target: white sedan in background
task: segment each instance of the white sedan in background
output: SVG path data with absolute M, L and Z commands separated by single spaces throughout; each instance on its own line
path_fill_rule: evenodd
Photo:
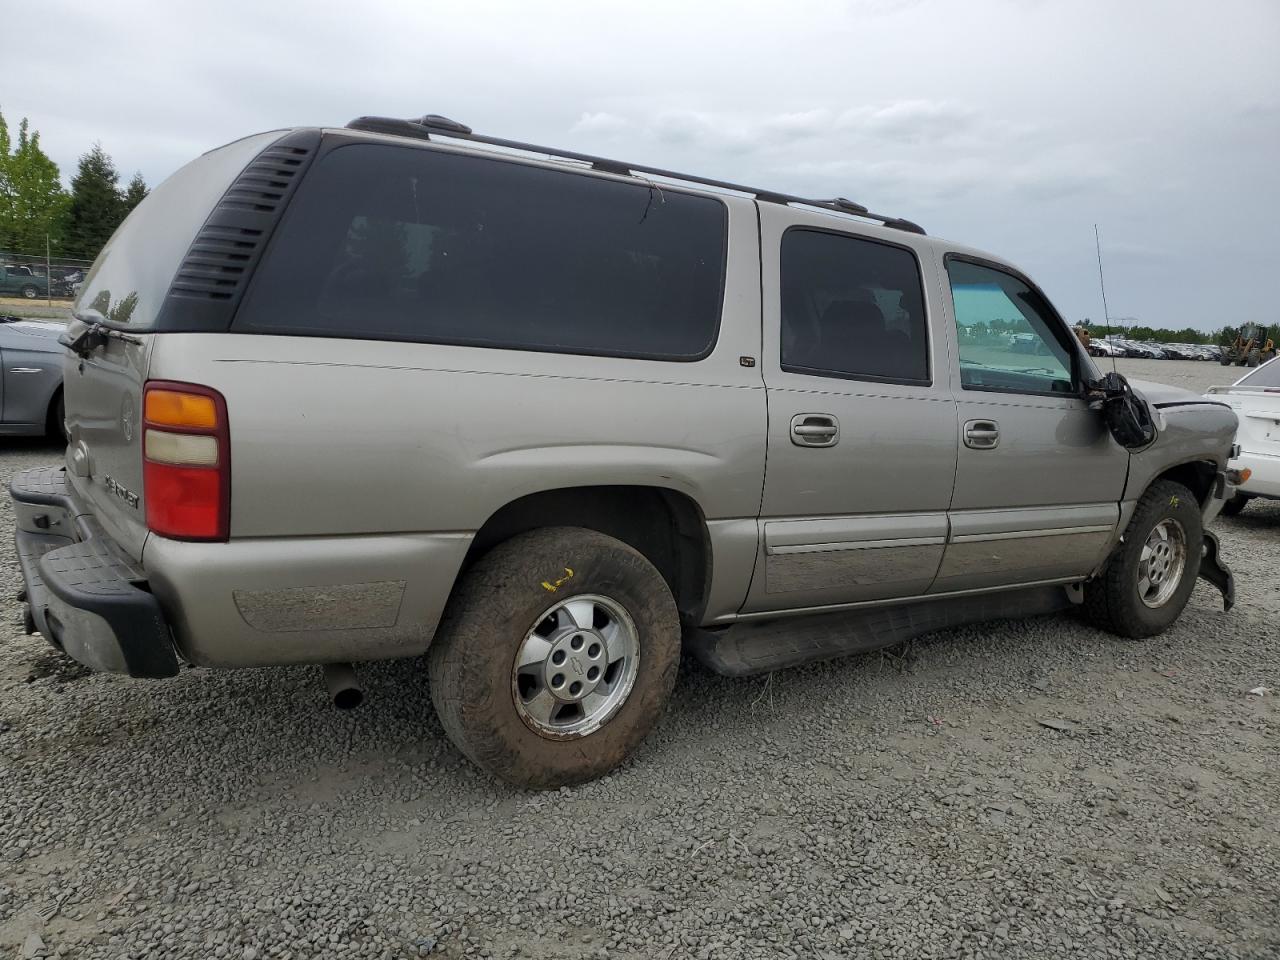
M 1239 422 L 1236 438 L 1240 455 L 1229 462 L 1229 468 L 1249 472 L 1235 496 L 1227 501 L 1222 512 L 1228 515 L 1238 514 L 1252 498 L 1280 499 L 1280 358 L 1276 358 L 1254 369 L 1230 386 L 1212 386 L 1206 394 L 1208 398 L 1227 403 L 1236 412 Z

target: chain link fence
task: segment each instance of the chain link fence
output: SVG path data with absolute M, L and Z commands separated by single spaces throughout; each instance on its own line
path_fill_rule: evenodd
M 28 253 L 0 249 L 0 299 L 13 298 L 31 301 L 62 301 L 64 305 L 75 297 L 93 261 Z

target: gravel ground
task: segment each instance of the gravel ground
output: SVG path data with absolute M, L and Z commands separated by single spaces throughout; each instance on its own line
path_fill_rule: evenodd
M 686 664 L 668 717 L 630 765 L 599 782 L 550 794 L 523 793 L 488 781 L 446 744 L 430 707 L 419 660 L 363 667 L 370 701 L 352 715 L 327 708 L 317 668 L 222 672 L 193 670 L 165 683 L 88 675 L 37 639 L 20 636 L 18 604 L 2 601 L 12 639 L 0 649 L 0 956 L 288 958 L 319 957 L 900 957 L 1117 957 L 1280 958 L 1280 880 L 1277 876 L 1280 749 L 1280 504 L 1253 503 L 1240 517 L 1215 523 L 1238 578 L 1239 605 L 1225 616 L 1214 591 L 1201 583 L 1181 621 L 1160 639 L 1124 643 L 1065 615 L 949 631 L 892 650 L 747 681 L 722 679 Z M 1122 372 L 1199 387 L 1227 379 L 1215 364 L 1121 361 Z M 58 458 L 50 445 L 8 441 L 0 449 L 0 476 Z M 19 575 L 4 537 L 0 592 L 11 597 Z

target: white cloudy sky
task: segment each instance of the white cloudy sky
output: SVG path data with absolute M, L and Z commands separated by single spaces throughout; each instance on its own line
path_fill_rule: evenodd
M 1070 319 L 1101 317 L 1092 224 L 1102 231 L 1111 313 L 1158 325 L 1210 327 L 1251 318 L 1277 323 L 1274 258 L 1280 241 L 1280 2 L 1274 0 L 784 0 L 765 3 L 458 2 L 195 2 L 6 2 L 5 34 L 33 41 L 5 45 L 0 108 L 11 122 L 28 115 L 68 178 L 79 154 L 97 139 L 127 176 L 136 168 L 154 183 L 199 152 L 249 132 L 289 125 L 339 125 L 360 114 L 452 116 L 481 131 L 822 197 L 840 195 L 921 223 L 930 231 L 1009 257 L 1033 274 Z

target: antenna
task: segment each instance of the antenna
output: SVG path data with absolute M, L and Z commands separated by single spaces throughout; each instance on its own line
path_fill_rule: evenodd
M 1106 334 L 1113 363 L 1113 372 L 1116 372 L 1116 361 L 1114 344 L 1111 340 L 1111 333 L 1108 310 L 1105 292 L 1105 283 L 1103 271 L 1099 232 L 1096 222 L 1094 226 L 1095 234 L 1095 243 L 1099 272 L 1100 286 L 1104 311 L 1104 319 Z

